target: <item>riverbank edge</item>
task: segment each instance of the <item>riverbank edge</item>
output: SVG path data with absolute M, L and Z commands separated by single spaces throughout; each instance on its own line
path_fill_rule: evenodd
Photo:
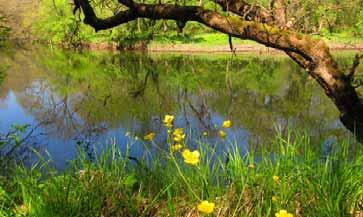
M 85 43 L 83 47 L 90 50 L 112 50 L 137 51 L 144 50 L 142 51 L 159 52 L 211 52 L 215 53 L 232 52 L 228 44 L 224 45 L 220 45 L 212 46 L 196 44 L 189 44 L 157 43 L 153 42 L 146 46 L 141 47 L 137 46 L 133 48 L 119 48 L 116 42 L 103 42 L 99 43 Z M 262 45 L 253 43 L 248 43 L 244 44 L 239 44 L 234 46 L 234 52 L 240 53 L 247 52 L 282 53 L 282 51 Z M 356 44 L 338 43 L 327 43 L 331 51 L 356 51 L 363 50 L 363 43 Z

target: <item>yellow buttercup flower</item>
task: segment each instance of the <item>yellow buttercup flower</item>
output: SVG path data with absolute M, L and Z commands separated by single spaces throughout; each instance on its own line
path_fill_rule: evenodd
M 215 205 L 214 203 L 206 201 L 202 201 L 197 207 L 198 211 L 208 214 L 209 214 L 213 213 Z
M 165 115 L 163 122 L 165 127 L 170 128 L 173 126 L 174 116 L 172 115 Z
M 233 123 L 229 120 L 225 120 L 222 125 L 222 128 L 230 128 L 232 124 Z
M 289 213 L 285 210 L 280 210 L 279 212 L 275 214 L 275 217 L 293 217 L 293 215 Z
M 184 158 L 184 162 L 187 164 L 193 165 L 197 165 L 199 163 L 199 159 L 200 155 L 199 151 L 196 150 L 192 152 L 188 149 L 185 149 L 182 153 L 182 157 Z
M 204 131 L 206 132 L 203 132 L 203 136 L 208 136 L 208 132 Z
M 171 146 L 171 150 L 172 152 L 176 152 L 180 150 L 183 146 L 180 144 L 175 144 Z
M 279 176 L 274 175 L 272 178 L 273 178 L 273 181 L 278 182 L 279 182 L 280 179 Z
M 178 143 L 182 142 L 185 137 L 185 135 L 176 135 L 178 136 L 174 136 L 173 139 L 174 141 Z
M 174 129 L 173 135 L 184 134 L 184 132 L 183 128 L 178 128 Z
M 248 167 L 252 169 L 256 168 L 255 167 L 255 164 L 249 164 Z
M 176 143 L 180 143 L 184 140 L 185 136 L 183 129 L 184 128 L 178 128 L 174 130 L 173 135 L 173 139 Z
M 272 196 L 272 198 L 271 198 L 273 202 L 277 202 L 279 199 L 279 197 L 277 196 Z
M 226 133 L 224 131 L 220 130 L 219 132 L 220 138 L 224 139 L 226 137 Z
M 144 136 L 144 140 L 151 141 L 153 141 L 154 137 L 155 137 L 155 133 L 150 133 Z

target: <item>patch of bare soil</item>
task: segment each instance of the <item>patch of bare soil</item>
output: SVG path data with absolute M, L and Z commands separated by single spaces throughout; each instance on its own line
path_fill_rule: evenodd
M 154 44 L 147 48 L 148 51 L 159 52 L 229 52 L 231 51 L 228 44 L 224 46 L 196 46 L 192 44 Z M 250 52 L 273 53 L 280 53 L 281 51 L 271 48 L 266 47 L 262 45 L 255 44 L 247 45 L 237 45 L 234 47 L 236 52 Z M 348 51 L 363 50 L 363 44 L 352 44 L 336 43 L 328 44 L 331 50 L 338 51 Z
M 11 29 L 11 39 L 23 40 L 23 41 L 31 39 L 31 29 L 32 19 L 33 13 L 38 6 L 41 0 L 0 0 L 0 15 L 5 16 L 7 24 Z

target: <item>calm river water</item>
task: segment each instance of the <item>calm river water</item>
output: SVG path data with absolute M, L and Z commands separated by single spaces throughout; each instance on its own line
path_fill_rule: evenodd
M 74 157 L 79 147 L 91 153 L 94 148 L 100 150 L 114 142 L 124 151 L 127 144 L 132 144 L 131 155 L 137 157 L 142 155 L 148 145 L 140 141 L 147 132 L 156 132 L 155 143 L 165 148 L 166 131 L 161 122 L 165 114 L 173 114 L 176 118 L 175 125 L 187 129 L 187 142 L 194 146 L 195 138 L 202 137 L 202 132 L 208 132 L 208 140 L 213 144 L 237 142 L 243 151 L 268 144 L 279 129 L 283 134 L 289 129 L 301 129 L 307 131 L 317 143 L 329 137 L 340 138 L 346 136 L 347 132 L 339 122 L 337 110 L 314 80 L 289 59 L 281 55 L 241 54 L 234 56 L 227 54 L 156 54 L 91 52 L 79 53 L 38 48 L 31 51 L 15 50 L 0 54 L 0 72 L 2 76 L 0 87 L 0 133 L 4 134 L 11 130 L 13 124 L 30 124 L 23 136 L 29 135 L 26 139 L 27 143 L 49 153 L 55 165 L 59 168 L 63 168 L 67 161 Z M 232 120 L 234 126 L 227 130 L 227 139 L 220 141 L 217 129 L 226 118 Z M 350 64 L 351 55 L 347 54 L 339 58 L 342 63 Z

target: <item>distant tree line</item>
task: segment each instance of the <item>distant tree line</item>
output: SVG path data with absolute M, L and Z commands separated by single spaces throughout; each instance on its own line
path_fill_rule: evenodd
M 212 30 L 204 26 L 197 23 L 190 23 L 184 28 L 182 34 L 176 22 L 168 20 L 153 20 L 141 18 L 136 19 L 114 29 L 96 34 L 93 30 L 88 27 L 80 25 L 84 15 L 77 13 L 74 17 L 73 12 L 74 3 L 73 0 L 66 1 L 62 0 L 43 0 L 40 4 L 39 10 L 34 12 L 36 16 L 33 32 L 41 40 L 54 43 L 63 42 L 76 45 L 85 41 L 91 42 L 110 41 L 122 43 L 134 43 L 138 41 L 148 41 L 153 39 L 155 35 L 163 35 L 163 37 L 171 37 L 177 35 L 185 36 L 211 32 Z M 338 34 L 348 37 L 363 37 L 363 0 L 289 0 L 284 2 L 278 10 L 283 10 L 282 19 L 286 21 L 286 27 L 304 33 L 326 36 Z M 202 6 L 207 9 L 214 10 L 232 16 L 232 13 L 227 11 L 223 12 L 221 8 L 216 6 L 215 1 L 205 0 L 199 0 L 195 1 L 187 0 L 143 0 L 142 3 L 159 4 L 166 3 L 178 5 L 193 5 Z M 103 17 L 107 17 L 117 13 L 124 8 L 117 1 L 105 0 L 94 0 L 96 13 Z M 257 5 L 266 11 L 272 11 L 271 5 L 276 5 L 277 0 L 261 0 L 257 1 L 247 1 Z

